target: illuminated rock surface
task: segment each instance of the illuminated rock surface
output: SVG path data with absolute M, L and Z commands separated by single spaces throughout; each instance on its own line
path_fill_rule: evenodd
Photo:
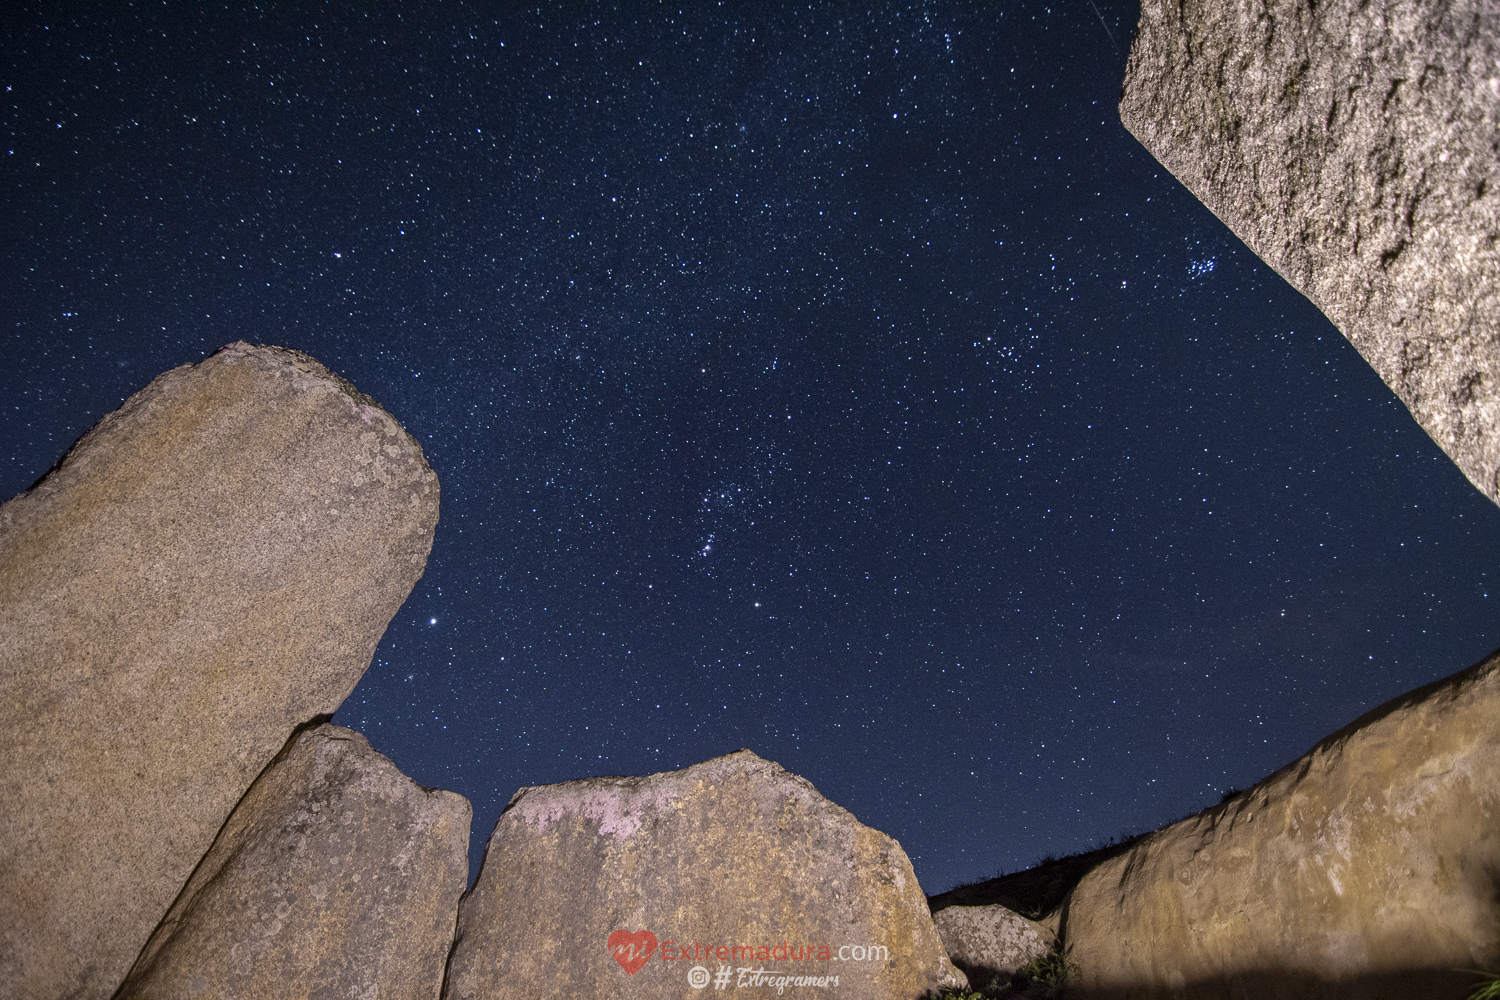
M 929 990 L 963 981 L 944 954 L 920 888 L 901 846 L 820 795 L 808 782 L 745 750 L 674 772 L 636 778 L 598 778 L 519 790 L 495 827 L 476 886 L 460 907 L 458 936 L 445 991 L 449 1000 L 717 996 L 709 977 L 742 996 L 830 996 L 911 1000 Z
M 1310 753 L 1226 803 L 1145 836 L 1083 876 L 1067 903 L 1063 934 L 1085 996 L 1217 998 L 1467 997 L 1474 984 L 1469 970 L 1500 963 L 1500 901 L 1495 894 L 1500 849 L 1500 654 L 1472 668 L 1398 698 L 1320 742 Z
M 421 789 L 352 730 L 322 724 L 299 733 L 252 786 L 152 938 L 117 996 L 119 1000 L 204 996 L 275 1000 L 291 997 L 378 997 L 387 1000 L 437 1000 L 452 938 L 458 900 L 467 885 L 470 805 L 454 792 Z
M 111 996 L 241 796 L 298 725 L 335 710 L 361 677 L 387 624 L 424 569 L 437 517 L 438 485 L 417 444 L 386 411 L 304 354 L 240 343 L 159 377 L 87 433 L 44 480 L 0 508 L 0 803 L 0 997 L 97 1000 Z
M 1256 252 L 1333 321 L 1477 487 L 1500 502 L 1500 7 L 1488 0 L 1356 2 L 1352 0 L 1144 0 L 1119 108 L 1125 125 L 1155 157 Z
M 1035 959 L 1046 955 L 1053 949 L 1056 939 L 1048 928 L 998 904 L 979 906 L 951 905 L 938 910 L 933 915 L 933 921 L 950 959 L 969 979 L 972 986 L 982 986 L 998 977 L 1006 977 Z

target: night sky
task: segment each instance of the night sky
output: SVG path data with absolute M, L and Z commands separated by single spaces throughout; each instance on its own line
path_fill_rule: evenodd
M 159 373 L 240 338 L 304 349 L 383 403 L 420 441 L 442 484 L 441 518 L 428 568 L 336 722 L 357 728 L 419 783 L 456 790 L 474 801 L 473 859 L 518 786 L 667 770 L 746 747 L 802 775 L 861 820 L 900 839 L 929 893 L 1183 817 L 1277 769 L 1371 706 L 1471 664 L 1500 644 L 1500 510 L 1471 487 L 1323 315 L 1251 254 L 1123 129 L 1115 109 L 1137 9 L 1126 2 L 991 5 L 877 4 L 877 11 L 765 4 L 520 8 L 370 4 L 207 10 L 180 4 L 6 7 L 0 18 L 5 143 L 0 151 L 0 494 L 24 490 L 88 427 Z

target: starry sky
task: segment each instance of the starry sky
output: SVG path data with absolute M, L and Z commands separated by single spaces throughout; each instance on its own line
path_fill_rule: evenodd
M 903 843 L 929 893 L 1191 814 L 1276 769 L 1373 705 L 1471 664 L 1500 644 L 1500 509 L 1479 496 L 1323 315 L 1248 251 L 1123 129 L 1115 109 L 1137 9 L 1133 3 L 1017 2 L 998 4 L 767 5 L 229 5 L 6 6 L 0 21 L 5 146 L 0 151 L 0 492 L 25 490 L 91 425 L 157 374 L 240 338 L 301 348 L 378 399 L 417 437 L 442 481 L 441 518 L 428 567 L 336 721 L 358 729 L 419 783 L 461 791 L 475 804 L 474 861 L 506 800 L 521 785 L 671 769 L 746 747 L 811 780 L 824 794 Z

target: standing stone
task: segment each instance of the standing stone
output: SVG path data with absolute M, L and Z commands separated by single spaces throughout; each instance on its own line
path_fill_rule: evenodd
M 1396 699 L 1322 741 L 1305 757 L 1223 804 L 1149 835 L 1084 876 L 1067 904 L 1063 934 L 1081 986 L 1112 997 L 1241 998 L 1455 998 L 1467 997 L 1474 984 L 1470 969 L 1500 965 L 1500 898 L 1495 894 L 1500 851 L 1500 654 L 1479 665 Z
M 972 986 L 982 986 L 998 978 L 1004 980 L 1029 963 L 1050 953 L 1056 944 L 1055 936 L 1046 926 L 1026 918 L 1002 905 L 992 904 L 976 906 L 949 905 L 933 913 L 934 924 L 950 959 L 968 978 Z
M 358 681 L 390 619 L 423 571 L 437 517 L 438 485 L 417 444 L 387 412 L 305 354 L 237 342 L 204 361 L 163 374 L 88 432 L 45 479 L 0 509 L 0 871 L 0 996 L 17 1000 L 103 1000 L 111 995 L 249 784 L 301 723 L 335 710 Z
M 289 997 L 366 998 L 384 1000 L 438 1000 L 459 901 L 467 883 L 470 804 L 457 793 L 419 788 L 355 731 L 322 724 L 299 733 L 252 786 L 150 940 L 115 1000 L 170 1000 L 199 996 L 245 1000 L 284 1000 Z
M 1421 425 L 1483 493 L 1500 503 L 1500 6 L 1490 0 L 1144 0 L 1120 107 L 1122 121 L 1147 149 L 1264 260 L 1325 313 L 1404 402 Z
M 450 1000 L 705 997 L 817 996 L 910 1000 L 943 985 L 962 985 L 963 978 L 948 962 L 908 859 L 896 841 L 862 824 L 803 780 L 745 750 L 678 771 L 637 778 L 599 778 L 519 790 L 496 825 L 477 883 L 460 907 L 459 930 L 444 995 Z

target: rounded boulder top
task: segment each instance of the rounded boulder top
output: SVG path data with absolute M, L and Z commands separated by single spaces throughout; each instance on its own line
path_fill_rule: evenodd
M 105 997 L 113 991 L 241 796 L 298 725 L 336 710 L 366 669 L 385 628 L 425 568 L 438 515 L 439 485 L 417 442 L 379 404 L 305 354 L 285 348 L 233 343 L 203 361 L 163 373 L 84 435 L 45 478 L 0 509 L 0 739 L 10 750 L 0 767 L 0 910 L 9 916 L 0 934 L 0 995 Z

